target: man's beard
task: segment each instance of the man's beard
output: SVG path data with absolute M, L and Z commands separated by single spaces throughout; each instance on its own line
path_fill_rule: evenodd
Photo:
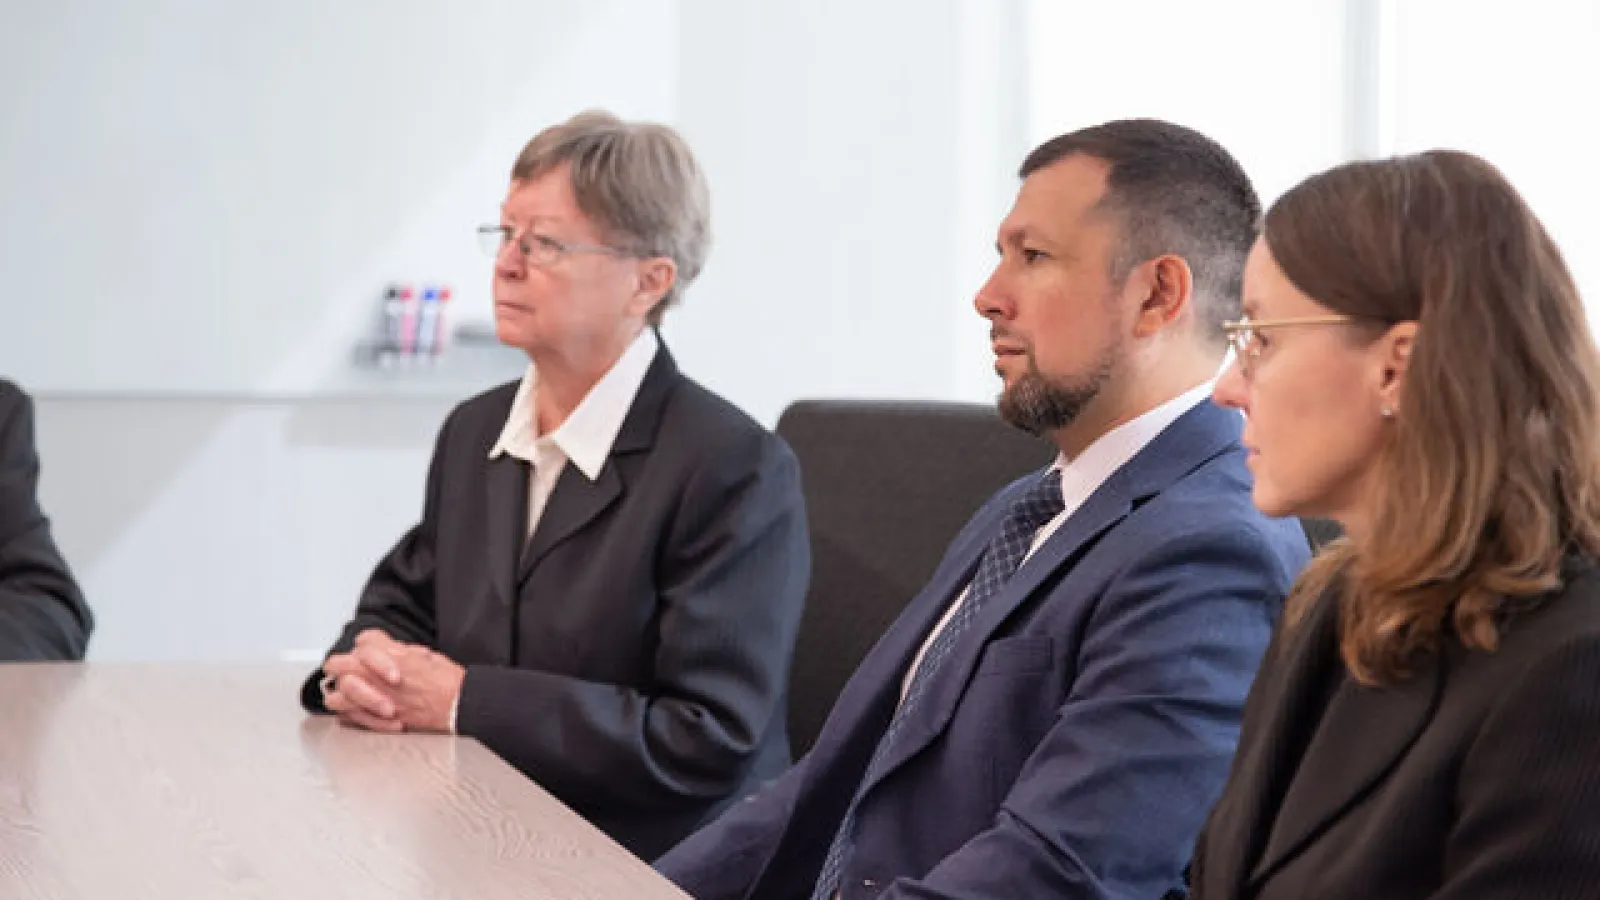
M 1113 346 L 1103 354 L 1092 369 L 1076 381 L 1053 379 L 1039 370 L 1031 352 L 1027 354 L 1028 370 L 1002 392 L 998 399 L 998 412 L 1002 419 L 1011 425 L 1035 435 L 1060 430 L 1072 424 L 1098 395 L 1111 377 L 1119 355 L 1117 347 Z

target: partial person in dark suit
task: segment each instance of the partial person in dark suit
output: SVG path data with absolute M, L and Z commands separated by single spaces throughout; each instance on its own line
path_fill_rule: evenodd
M 81 660 L 85 655 L 93 623 L 91 612 L 52 538 L 48 522 L 37 501 L 39 460 L 35 444 L 31 398 L 14 384 L 0 380 L 0 662 Z
M 709 198 L 703 177 L 683 139 L 665 126 L 623 122 L 605 113 L 584 113 L 533 138 L 516 161 L 499 223 L 480 230 L 495 258 L 494 297 L 498 336 L 532 359 L 525 377 L 464 402 L 444 422 L 430 467 L 422 519 L 379 564 L 329 657 L 303 686 L 304 706 L 374 730 L 453 732 L 478 739 L 635 853 L 651 858 L 789 763 L 785 704 L 789 665 L 809 575 L 809 550 L 796 460 L 782 440 L 680 373 L 654 328 L 702 267 L 709 244 Z
M 1334 168 L 1294 188 L 1274 204 L 1246 268 L 1243 320 L 1231 325 L 1239 362 L 1217 385 L 1218 401 L 1245 409 L 1257 504 L 1267 513 L 1326 516 L 1342 523 L 1348 538 L 1326 549 L 1298 583 L 1249 701 L 1231 778 L 1199 841 L 1190 874 L 1192 896 L 1204 900 L 1595 898 L 1600 886 L 1600 570 L 1600 362 L 1579 294 L 1554 242 L 1510 184 L 1489 163 L 1465 153 L 1435 152 Z
M 1150 898 L 1178 885 L 1194 836 L 1224 779 L 1246 693 L 1288 588 L 1309 554 L 1297 523 L 1268 519 L 1251 506 L 1238 415 L 1211 405 L 1209 380 L 1225 358 L 1221 322 L 1236 315 L 1241 269 L 1260 211 L 1248 178 L 1229 154 L 1203 135 L 1162 121 L 1118 121 L 1051 139 L 1026 158 L 1017 202 L 998 230 L 998 264 L 975 303 L 990 322 L 1003 418 L 1056 444 L 1058 461 L 997 493 L 955 539 L 935 573 L 848 681 L 812 749 L 788 774 L 657 861 L 657 868 L 699 900 L 841 898 Z

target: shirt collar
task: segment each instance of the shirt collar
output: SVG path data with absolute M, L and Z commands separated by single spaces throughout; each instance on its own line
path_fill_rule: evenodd
M 563 422 L 547 436 L 590 481 L 597 479 L 636 395 L 659 349 L 659 341 L 653 329 L 646 327 L 631 343 L 622 355 L 589 391 Z M 518 388 L 499 439 L 489 452 L 490 460 L 509 453 L 520 458 L 531 459 L 534 444 L 542 438 L 537 431 L 533 400 L 537 379 L 536 366 L 530 364 Z
M 1115 428 L 1098 438 L 1074 459 L 1068 460 L 1064 454 L 1059 455 L 1052 467 L 1061 470 L 1063 499 L 1069 514 L 1082 504 L 1113 474 L 1128 463 L 1159 434 L 1180 417 L 1203 401 L 1212 393 L 1214 382 L 1208 381 Z

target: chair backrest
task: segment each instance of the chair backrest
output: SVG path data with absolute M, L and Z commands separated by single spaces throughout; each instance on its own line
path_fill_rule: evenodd
M 1011 481 L 1050 462 L 1058 452 L 1052 445 L 1001 422 L 992 406 L 956 403 L 813 400 L 796 402 L 782 414 L 776 429 L 800 459 L 813 559 L 812 576 L 791 673 L 789 734 L 796 759 L 809 750 L 842 688 L 871 647 L 928 580 L 955 535 L 982 503 Z M 1340 535 L 1339 525 L 1328 520 L 1306 519 L 1301 522 L 1313 551 Z
M 796 759 L 809 749 L 842 688 L 864 656 L 931 575 L 954 536 L 983 502 L 1013 479 L 1048 464 L 1057 454 L 1053 446 L 1004 424 L 991 406 L 972 404 L 816 400 L 795 402 L 783 413 L 776 430 L 795 451 L 801 466 L 813 557 L 812 577 L 791 674 L 789 732 Z

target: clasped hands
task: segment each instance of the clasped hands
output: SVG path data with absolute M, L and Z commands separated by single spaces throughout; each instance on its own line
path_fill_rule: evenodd
M 447 657 L 427 647 L 398 641 L 378 629 L 366 629 L 358 635 L 350 652 L 330 656 L 324 664 L 324 704 L 344 722 L 375 731 L 395 733 L 403 731 L 450 732 L 452 714 L 466 670 Z

